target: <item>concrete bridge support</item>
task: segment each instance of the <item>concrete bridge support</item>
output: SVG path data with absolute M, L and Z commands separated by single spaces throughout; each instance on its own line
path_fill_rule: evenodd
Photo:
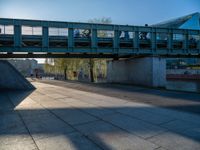
M 21 75 L 18 71 L 18 70 L 15 69 L 14 66 L 11 65 L 8 61 L 4 60 L 0 60 L 0 89 L 4 90 L 8 89 L 13 90 L 33 90 L 34 88 L 34 87 L 30 82 L 26 80 L 26 78 Z
M 122 60 L 116 60 L 108 61 L 107 64 L 107 81 L 111 83 L 123 83 L 139 85 L 147 86 L 152 87 L 165 87 L 166 81 L 166 60 L 165 58 L 155 57 L 146 57 L 144 58 L 138 58 Z

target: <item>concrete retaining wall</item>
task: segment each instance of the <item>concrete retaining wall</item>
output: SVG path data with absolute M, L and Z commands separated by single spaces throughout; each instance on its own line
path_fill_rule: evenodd
M 145 58 L 138 58 L 130 59 L 126 60 L 108 61 L 107 66 L 107 81 L 113 83 L 124 83 L 140 85 L 148 86 L 153 87 L 165 87 L 166 81 L 166 61 L 164 58 L 152 57 L 147 57 Z
M 21 90 L 29 90 L 34 89 L 34 86 L 21 75 L 8 61 L 4 60 L 0 60 L 0 89 L 4 89 Z

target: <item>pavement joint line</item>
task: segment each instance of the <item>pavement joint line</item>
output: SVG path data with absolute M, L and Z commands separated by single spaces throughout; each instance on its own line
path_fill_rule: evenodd
M 153 142 L 146 140 L 146 138 L 144 138 L 132 132 L 127 131 L 127 130 L 116 125 L 108 121 L 104 120 L 101 118 L 88 113 L 89 112 L 86 112 L 82 110 L 79 110 L 85 113 L 90 115 L 99 119 L 98 121 L 102 121 L 112 125 L 113 126 L 120 129 L 121 130 L 126 133 L 130 134 L 131 136 L 131 134 L 139 138 L 147 141 L 151 143 Z M 155 144 L 156 146 L 160 146 L 154 143 L 152 144 Z M 163 131 L 162 133 L 164 133 Z M 73 106 L 72 105 L 72 107 L 73 107 Z M 159 135 L 159 134 L 158 133 L 158 135 Z
M 38 80 L 38 82 L 50 85 L 55 85 L 55 83 L 57 87 L 71 88 L 77 90 L 76 88 L 73 88 L 73 86 L 78 85 L 76 86 L 80 85 L 82 87 L 90 85 L 88 86 L 92 87 L 98 87 L 105 89 L 104 87 L 108 87 L 109 86 L 101 85 L 89 84 L 87 83 L 75 81 L 73 82 L 69 81 L 65 81 L 53 80 L 49 81 L 45 80 Z M 168 94 L 177 94 L 178 92 L 179 96 L 182 92 L 178 91 L 165 90 L 161 89 L 150 89 L 150 88 L 134 86 L 135 87 L 144 90 L 142 91 L 147 90 L 149 91 L 150 90 L 161 92 L 164 92 Z M 124 90 L 120 88 L 120 89 L 115 88 L 117 87 L 121 87 L 121 86 L 113 84 L 109 84 L 110 89 L 112 90 L 116 90 L 123 91 L 121 90 L 125 91 Z M 84 89 L 86 88 L 81 88 L 81 91 L 85 91 Z M 131 102 L 132 100 L 128 99 L 130 100 L 126 100 Z M 136 90 L 138 89 L 134 89 L 133 93 Z M 149 104 L 154 106 L 156 105 L 153 104 Z M 72 86 L 67 86 L 71 84 L 72 84 Z M 87 89 L 87 92 L 91 92 L 93 91 L 88 91 Z M 142 103 L 147 104 L 148 103 L 144 102 Z M 142 102 L 136 101 L 139 103 L 140 103 Z M 194 94 L 198 94 L 198 95 L 200 94 L 196 93 Z M 172 110 L 176 110 L 178 109 L 174 109 Z M 127 85 L 124 86 L 127 87 Z M 130 90 L 129 93 L 131 92 L 132 93 Z M 194 93 L 189 93 L 192 94 Z M 179 109 L 178 111 L 180 112 Z M 73 85 L 74 83 L 75 85 Z M 124 87 L 123 85 L 122 87 Z M 103 94 L 102 92 L 101 94 Z M 113 97 L 112 95 L 111 97 Z M 156 97 L 158 97 L 157 95 Z M 161 107 L 162 109 L 162 106 Z
M 117 98 L 122 100 L 126 102 L 122 103 L 123 104 L 125 104 L 130 102 L 132 102 L 128 100 L 124 100 L 121 98 Z M 69 87 L 65 87 L 57 85 L 54 85 L 60 88 L 65 88 L 63 89 L 67 88 L 71 88 Z M 86 91 L 80 90 L 87 93 L 91 93 L 91 91 Z M 77 89 L 73 88 L 74 91 L 77 91 L 81 89 Z M 45 83 L 43 84 L 48 84 L 53 85 L 50 83 Z M 102 93 L 98 95 L 104 95 Z M 112 97 L 113 98 L 112 96 L 105 96 L 108 97 Z M 107 102 L 111 104 L 113 103 L 111 102 Z M 84 94 L 79 94 L 81 96 Z M 51 98 L 53 98 L 52 96 Z M 68 98 L 67 96 L 66 98 Z M 115 98 L 117 97 L 113 97 Z M 43 82 L 42 81 L 42 83 L 43 83 Z M 96 93 L 95 92 L 95 94 L 96 94 Z M 56 97 L 56 99 L 57 99 L 57 98 Z M 100 100 L 101 100 L 101 99 L 100 98 Z
M 160 127 L 165 128 L 159 125 L 161 124 L 154 124 L 151 122 L 144 120 L 140 118 L 135 117 L 128 114 L 126 114 L 116 111 L 116 113 L 120 113 L 119 114 L 127 116 L 131 118 L 139 120 L 152 125 L 155 126 L 156 126 Z M 168 122 L 174 121 L 175 120 L 172 120 Z M 174 119 L 177 120 L 179 119 Z
M 50 136 L 38 138 L 34 141 L 38 141 L 46 139 L 56 137 L 60 135 L 52 135 Z M 73 131 L 66 133 L 67 135 L 70 134 L 76 133 L 78 131 Z
M 100 120 L 98 118 L 97 120 L 91 121 L 86 122 L 82 123 L 73 124 L 73 126 L 86 125 Z
M 158 146 L 157 148 L 153 149 L 155 150 L 159 150 L 160 148 L 164 148 L 162 146 L 158 145 L 157 144 L 156 142 L 147 140 L 148 141 Z M 169 149 L 165 148 L 163 149 L 166 150 L 171 150 Z M 154 135 L 153 137 L 155 137 Z
M 157 126 L 162 128 L 166 130 L 170 130 L 166 128 L 161 126 L 158 124 L 154 124 L 148 121 L 146 121 L 140 118 L 134 117 L 130 115 L 122 113 L 116 110 L 114 110 L 113 113 L 109 114 L 110 115 L 116 114 L 116 113 L 127 116 L 131 118 L 140 120 L 141 121 L 145 122 L 154 126 Z M 70 105 L 71 107 L 76 108 L 83 112 L 88 114 L 102 121 L 106 121 L 97 116 L 91 114 L 86 111 L 85 111 L 78 107 Z M 98 106 L 96 107 L 100 107 L 100 109 L 103 108 L 101 109 L 106 109 L 104 107 L 96 105 Z M 83 101 L 88 104 L 92 104 L 91 103 Z M 152 114 L 153 114 L 153 113 L 146 111 L 144 111 Z M 82 100 L 79 99 L 77 100 L 82 102 Z M 70 104 L 70 102 L 65 102 L 68 103 Z M 130 102 L 125 102 L 128 103 Z M 106 122 L 109 123 L 111 122 Z M 177 120 L 176 118 L 175 120 Z
M 103 109 L 107 109 L 103 106 L 94 104 L 95 103 L 90 103 L 84 100 L 79 99 L 81 98 L 76 98 L 76 100 L 89 104 L 91 104 Z M 124 104 L 130 103 L 130 101 L 125 101 L 127 102 L 123 103 Z M 147 111 L 143 110 L 148 113 L 152 114 L 154 113 L 152 113 L 148 111 Z M 108 102 L 108 103 L 113 104 L 112 102 Z M 67 102 L 65 103 L 69 103 L 71 102 Z M 138 101 L 137 103 L 139 103 Z M 150 104 L 150 106 L 151 106 L 151 105 Z M 126 107 L 127 107 L 127 106 L 126 105 Z M 154 107 L 155 107 L 155 106 L 154 105 Z M 160 107 L 159 106 L 159 108 L 160 108 Z
M 135 134 L 124 129 L 108 121 L 104 120 L 101 118 L 91 114 L 87 112 L 82 110 L 79 108 L 77 108 L 73 106 L 70 106 L 77 109 L 85 113 L 94 117 L 98 119 L 98 120 L 95 121 L 102 121 L 106 123 L 110 124 L 115 127 L 121 130 L 126 133 L 130 134 L 131 136 L 131 134 L 139 138 L 148 141 L 144 138 L 143 137 L 136 135 L 138 134 Z M 39 103 L 40 105 L 55 115 L 56 117 L 63 121 L 71 127 L 76 131 L 80 133 L 82 135 L 88 139 L 92 141 L 97 145 L 98 145 L 99 148 L 100 146 L 98 144 L 89 137 L 88 136 L 83 134 L 78 130 L 64 120 L 63 119 L 52 112 L 51 112 L 52 111 L 47 109 L 49 108 L 46 108 L 42 105 Z M 156 146 L 160 146 L 150 141 L 147 142 L 149 142 L 155 144 Z M 79 125 L 75 125 L 73 126 L 77 126 Z
M 164 147 L 160 146 L 159 147 L 154 149 L 155 150 L 159 150 L 159 149 Z
M 148 140 L 149 139 L 159 135 L 160 134 L 162 134 L 166 132 L 175 132 L 172 130 L 169 129 L 165 130 L 165 131 L 150 137 L 146 138 L 145 140 L 147 139 L 147 141 L 151 142 Z M 174 121 L 172 120 L 158 124 L 154 125 L 156 124 L 152 124 L 155 126 L 161 126 L 161 128 L 165 129 L 165 127 L 162 127 L 162 124 L 165 124 L 169 122 Z M 138 118 L 127 114 L 123 114 L 122 112 L 122 114 L 129 117 L 138 119 L 139 120 L 144 121 L 146 120 L 140 119 Z M 149 112 L 148 113 L 156 115 L 156 114 L 159 115 L 159 113 L 157 113 L 145 110 L 145 112 Z M 81 101 L 85 103 L 92 104 L 86 101 L 83 101 L 79 99 L 77 100 L 80 101 Z M 176 118 L 173 119 L 175 120 L 182 120 L 180 117 L 180 119 L 176 117 Z M 169 116 L 171 115 L 163 114 L 161 115 L 165 116 Z M 155 150 L 163 147 L 160 146 L 156 148 L 155 149 Z M 155 105 L 151 104 L 147 104 L 149 105 L 153 105 L 154 107 L 156 106 Z M 109 122 L 108 123 L 114 126 L 116 126 Z M 92 114 L 88 113 L 90 116 L 93 116 Z M 159 107 L 157 108 L 164 108 L 158 106 L 155 107 Z M 147 121 L 148 124 L 150 124 L 152 123 Z M 165 108 L 163 109 L 172 110 L 170 109 Z M 108 121 L 103 120 L 103 122 L 107 122 Z M 155 143 L 153 144 L 157 145 L 156 143 L 152 142 L 150 143 Z M 63 87 L 66 88 L 71 88 L 69 87 Z M 117 111 L 117 113 L 121 113 L 120 112 Z M 93 117 L 97 118 L 97 116 L 95 116 Z M 87 113 L 85 110 L 84 113 Z M 98 106 L 99 108 L 102 106 Z M 183 111 L 179 111 L 177 112 L 181 112 Z M 117 126 L 117 128 L 121 128 L 119 127 Z M 129 132 L 132 134 L 134 133 Z M 75 91 L 74 94 L 76 94 Z M 141 102 L 136 102 L 139 103 Z M 73 107 L 75 106 L 70 106 Z M 98 119 L 101 120 L 103 119 Z M 127 132 L 126 129 L 125 131 Z M 58 85 L 57 87 L 59 87 Z M 75 88 L 74 90 L 76 90 Z M 91 93 L 90 91 L 89 93 Z M 80 111 L 82 111 L 81 109 Z M 136 136 L 138 136 L 137 134 Z M 144 139 L 143 137 L 142 139 Z
M 156 134 L 149 137 L 143 138 L 148 141 L 150 139 L 159 135 L 164 134 L 162 133 L 172 132 L 169 130 L 169 129 Z M 154 142 L 154 144 L 155 144 L 155 143 Z
M 89 102 L 82 100 L 80 98 L 77 98 L 75 100 L 80 101 L 80 102 L 83 102 L 91 105 L 91 104 L 101 109 L 106 109 L 106 108 L 100 105 L 97 105 L 92 103 L 89 103 Z M 71 102 L 64 102 L 64 103 L 71 103 Z M 130 102 L 126 102 L 122 104 L 125 104 Z M 111 102 L 110 104 L 112 104 Z M 73 98 L 73 97 L 72 97 Z M 62 101 L 63 102 L 63 101 Z
M 173 120 L 169 120 L 169 121 L 158 124 L 160 126 L 167 124 L 171 122 L 181 120 L 179 119 L 171 119 Z
M 34 144 L 37 149 L 38 150 L 40 150 L 37 144 L 36 143 L 36 142 L 33 137 L 26 124 L 23 119 L 23 118 L 19 112 L 18 111 L 17 109 L 16 112 L 23 124 L 26 129 Z M 14 108 L 15 106 L 14 104 L 8 95 L 6 94 L 7 97 L 13 106 Z
M 70 106 L 79 110 L 92 116 L 98 118 L 96 119 L 100 118 L 100 117 L 93 115 L 90 113 L 84 110 L 84 108 L 80 108 L 75 106 L 70 105 Z M 113 112 L 107 115 L 113 115 L 117 113 L 116 111 L 111 111 Z M 106 109 L 104 108 L 98 108 L 101 109 Z M 88 104 L 90 104 L 89 102 Z
M 42 95 L 47 95 L 43 93 L 38 91 L 34 91 L 37 93 L 38 93 Z
M 105 150 L 103 148 L 90 138 L 82 133 L 78 130 L 72 125 L 67 122 L 53 112 L 39 103 L 39 105 L 40 105 L 50 113 L 52 114 L 57 118 L 62 121 L 69 126 L 75 131 L 81 134 L 81 136 L 85 137 L 85 138 L 91 142 L 99 148 L 103 150 Z M 31 98 L 34 102 L 35 100 Z
M 126 116 L 130 117 L 134 119 L 137 119 L 141 121 L 143 121 L 154 126 L 157 126 L 162 128 L 166 130 L 162 132 L 161 132 L 150 137 L 145 138 L 143 139 L 147 139 L 147 140 L 158 135 L 162 134 L 166 132 L 174 132 L 178 134 L 180 134 L 180 132 L 176 132 L 173 130 L 169 129 L 166 127 L 164 127 L 160 125 L 156 125 L 151 123 L 152 122 L 145 121 L 141 119 L 139 119 L 138 118 L 128 115 Z M 176 120 L 172 120 L 166 123 L 168 123 L 173 121 L 180 120 L 178 119 L 174 119 Z M 125 115 L 123 113 L 117 112 L 120 114 Z M 167 124 L 165 123 L 163 123 L 162 125 Z
M 56 101 L 60 99 L 70 98 L 66 96 L 65 97 L 59 98 L 55 98 Z

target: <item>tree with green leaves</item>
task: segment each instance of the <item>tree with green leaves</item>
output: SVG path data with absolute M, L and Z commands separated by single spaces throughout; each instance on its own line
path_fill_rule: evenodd
M 106 77 L 106 59 L 95 59 L 91 58 L 91 59 L 67 58 L 55 58 L 57 59 L 53 59 L 54 64 L 48 64 L 48 62 L 46 59 L 45 68 L 45 72 L 52 73 L 56 73 L 63 74 L 65 78 L 65 79 L 69 79 L 72 80 L 77 79 L 78 72 L 81 70 L 84 74 L 88 74 L 89 77 L 91 82 L 97 81 L 98 76 L 105 77 Z M 95 23 L 108 24 L 112 23 L 111 18 L 102 17 L 104 18 L 96 18 L 88 20 L 89 23 Z M 105 31 L 101 31 L 97 34 L 100 34 L 101 37 L 105 37 L 106 36 L 106 32 Z
M 95 18 L 88 21 L 90 23 L 95 23 L 108 24 L 112 23 L 112 22 L 111 18 L 107 18 L 103 17 L 104 18 Z M 90 76 L 91 82 L 94 82 L 94 77 L 95 79 L 94 75 L 95 77 L 94 70 L 95 68 L 94 67 L 96 66 L 95 63 L 95 59 L 90 58 L 89 64 L 90 68 Z M 106 37 L 106 33 L 105 31 L 101 31 L 97 34 L 99 34 L 99 36 L 104 37 Z M 95 70 L 95 74 L 96 72 L 98 70 Z M 97 61 L 96 61 L 97 64 L 99 62 Z M 96 73 L 96 77 L 97 79 L 97 75 Z

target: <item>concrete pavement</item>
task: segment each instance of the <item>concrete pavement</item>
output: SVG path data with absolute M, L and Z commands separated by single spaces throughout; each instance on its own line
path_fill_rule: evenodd
M 0 150 L 86 150 L 97 150 L 101 149 L 114 150 L 200 150 L 200 116 L 191 113 L 172 110 L 148 104 L 130 101 L 119 96 L 119 98 L 87 91 L 82 91 L 68 87 L 63 87 L 36 82 L 32 82 L 37 89 L 34 92 L 6 91 L 0 93 Z M 137 96 L 133 98 L 137 99 Z

